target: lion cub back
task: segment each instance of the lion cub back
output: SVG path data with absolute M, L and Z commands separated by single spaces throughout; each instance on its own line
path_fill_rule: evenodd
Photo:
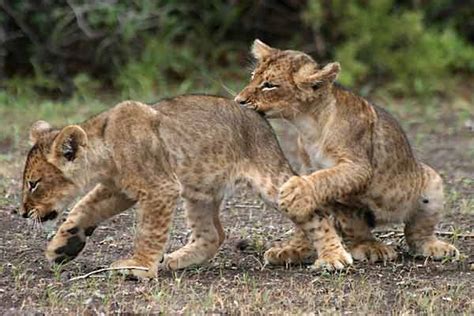
M 158 112 L 160 119 L 160 135 L 170 149 L 183 159 L 189 157 L 200 158 L 213 156 L 221 161 L 234 162 L 239 160 L 248 159 L 253 161 L 257 160 L 261 163 L 272 160 L 283 165 L 287 164 L 270 124 L 259 114 L 254 111 L 242 108 L 232 101 L 221 97 L 202 95 L 187 95 L 164 100 L 152 106 Z

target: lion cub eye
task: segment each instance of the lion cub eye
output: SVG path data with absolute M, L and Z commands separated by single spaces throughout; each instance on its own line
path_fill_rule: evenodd
M 279 85 L 273 84 L 269 82 L 265 82 L 261 85 L 261 89 L 264 91 L 274 90 L 275 89 L 279 87 Z
M 39 179 L 35 181 L 30 180 L 29 182 L 28 180 L 28 188 L 30 192 L 34 192 L 37 188 L 39 184 L 41 179 Z

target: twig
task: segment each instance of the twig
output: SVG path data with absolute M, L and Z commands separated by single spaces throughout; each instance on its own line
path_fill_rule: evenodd
M 474 233 L 468 234 L 459 234 L 454 232 L 450 232 L 440 231 L 438 232 L 434 232 L 438 235 L 445 236 L 454 236 L 454 235 L 461 238 L 474 238 Z
M 103 31 L 96 31 L 92 30 L 86 22 L 84 18 L 84 9 L 79 8 L 81 7 L 76 7 L 74 3 L 71 2 L 73 1 L 67 0 L 67 3 L 71 9 L 76 19 L 78 27 L 81 29 L 86 36 L 87 37 L 91 39 L 95 39 L 103 36 L 107 33 Z
M 131 266 L 129 267 L 114 267 L 104 268 L 92 271 L 84 275 L 79 276 L 69 279 L 68 282 L 77 281 L 75 280 L 85 279 L 95 274 L 96 274 L 108 271 L 121 270 L 132 269 L 144 271 L 149 271 L 149 268 L 141 267 L 137 267 Z
M 393 231 L 390 232 L 389 232 L 385 234 L 378 236 L 380 238 L 397 237 L 395 236 L 393 236 L 397 233 Z M 398 233 L 397 236 L 399 235 L 403 235 L 403 233 Z
M 466 234 L 462 234 L 453 232 L 443 231 L 436 231 L 435 233 L 436 235 L 447 236 L 456 236 L 462 238 L 474 238 L 474 233 Z M 383 234 L 378 236 L 379 238 L 400 237 L 404 235 L 405 234 L 401 231 L 375 231 L 376 232 L 374 233 Z
M 229 205 L 232 207 L 237 208 L 262 208 L 262 206 L 261 205 L 247 204 L 237 204 L 233 205 Z
M 247 258 L 249 257 L 255 260 L 260 266 L 261 270 L 264 270 L 265 266 L 265 264 L 261 264 L 263 263 L 255 256 L 253 255 L 249 255 L 245 257 Z

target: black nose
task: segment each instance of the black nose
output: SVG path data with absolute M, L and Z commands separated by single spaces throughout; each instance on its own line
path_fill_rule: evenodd
M 248 103 L 248 99 L 246 98 L 242 98 L 244 97 L 237 96 L 235 99 L 235 101 L 241 105 L 244 105 Z
M 27 211 L 26 210 L 23 214 L 22 212 L 22 217 L 24 218 L 28 218 L 29 216 Z

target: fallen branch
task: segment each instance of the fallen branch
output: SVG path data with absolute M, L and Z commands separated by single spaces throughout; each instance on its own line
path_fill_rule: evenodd
M 121 270 L 127 270 L 131 269 L 144 271 L 148 271 L 149 269 L 150 268 L 141 267 L 137 267 L 132 266 L 128 267 L 114 267 L 104 268 L 93 271 L 90 272 L 84 275 L 78 276 L 70 279 L 66 282 L 70 282 L 78 280 L 85 279 L 95 274 L 97 274 L 108 271 Z

